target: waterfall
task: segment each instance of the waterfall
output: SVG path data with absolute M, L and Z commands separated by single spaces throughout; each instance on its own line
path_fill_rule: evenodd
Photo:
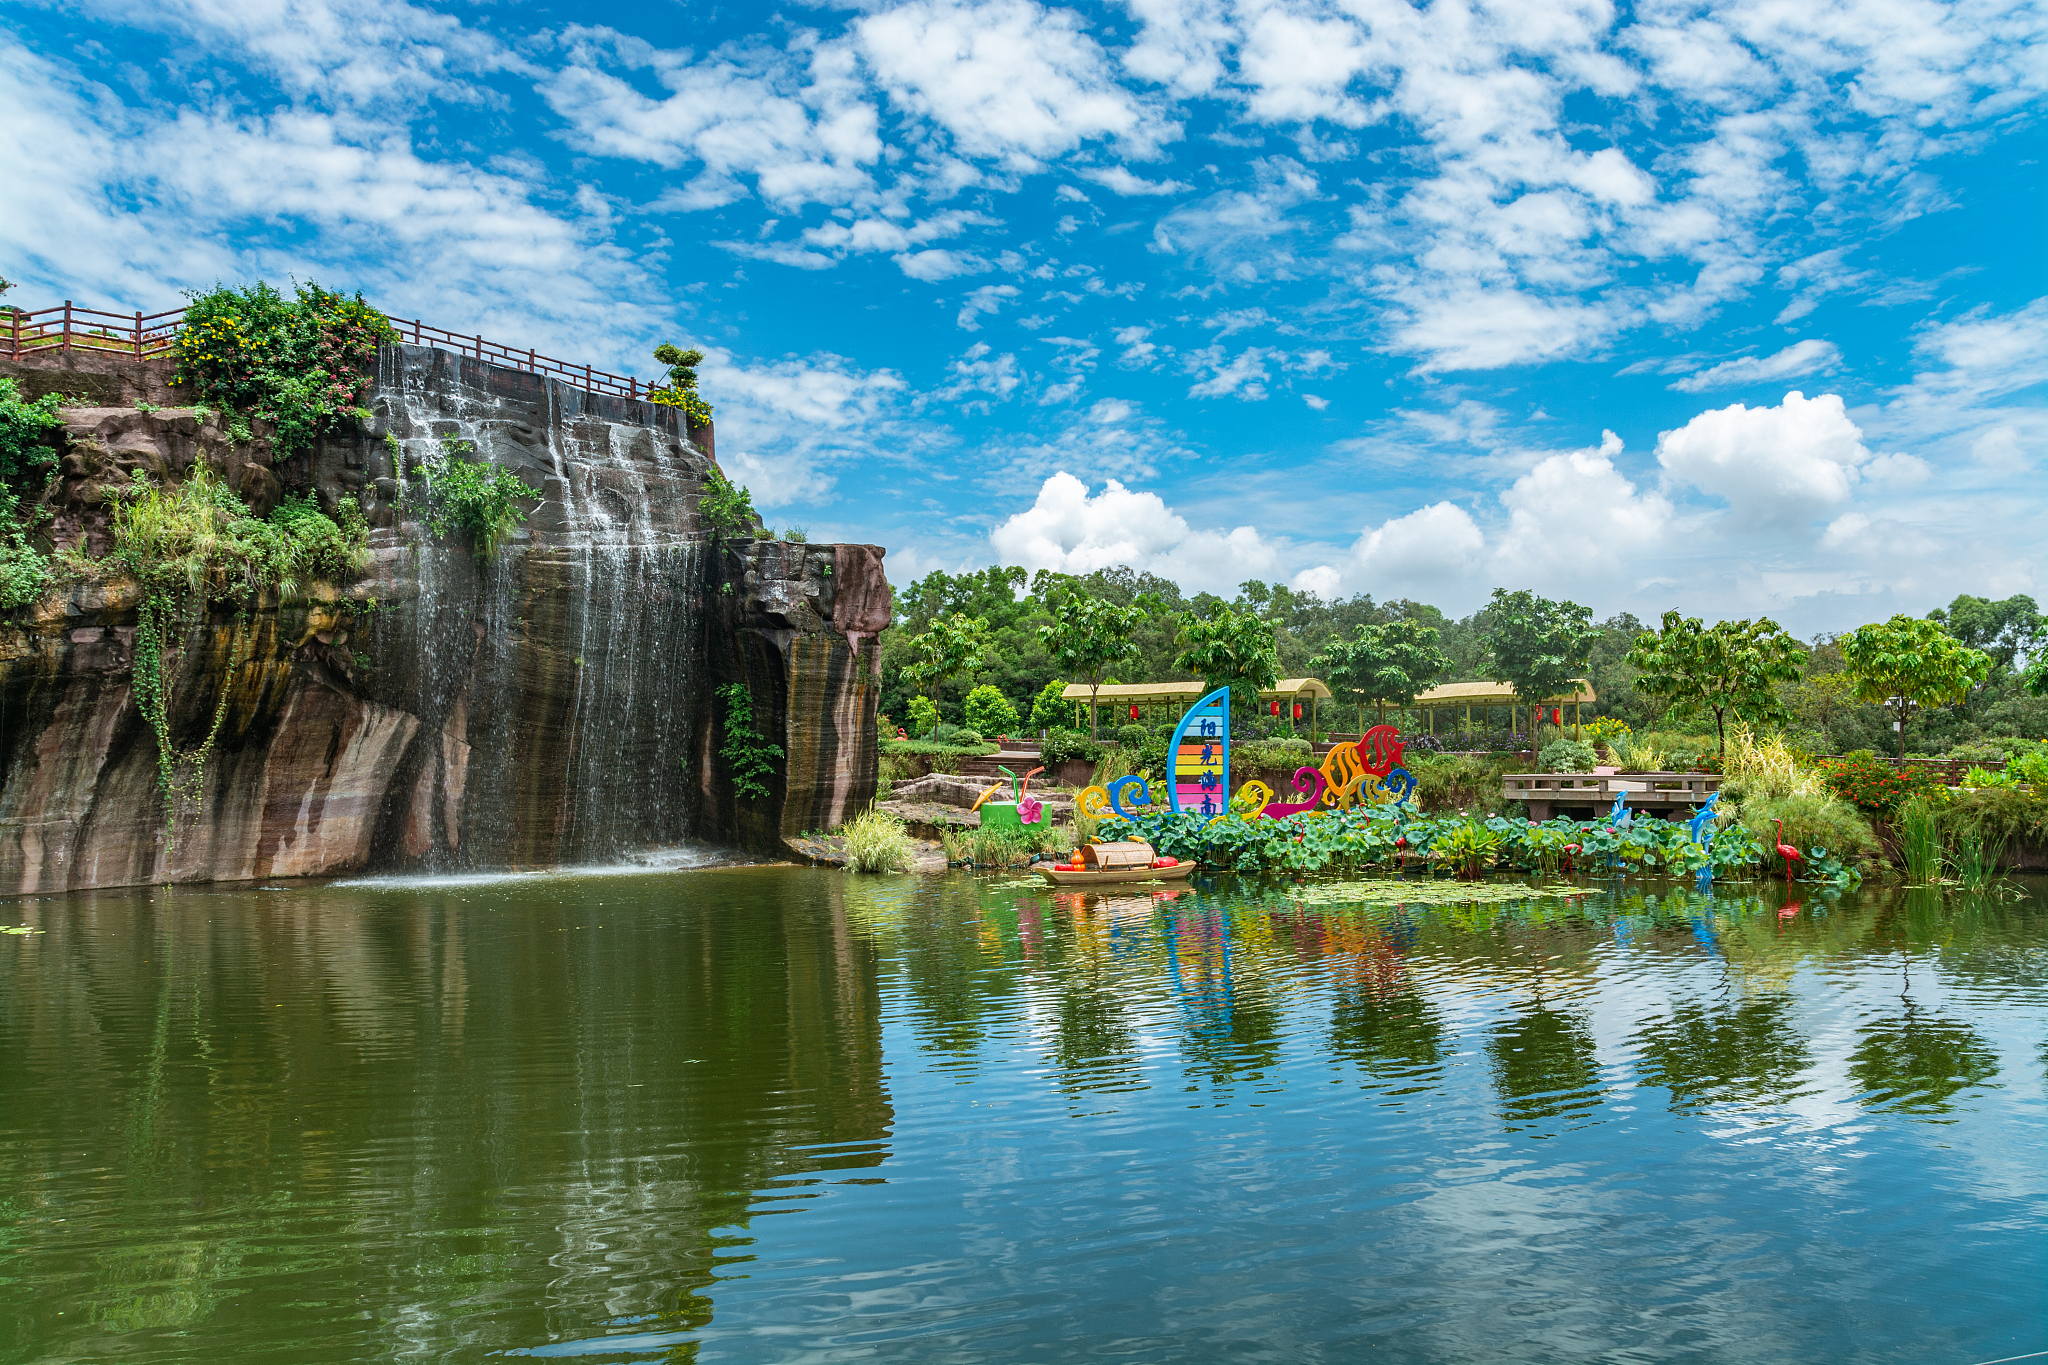
M 690 752 L 702 652 L 702 559 L 686 501 L 706 461 L 682 441 L 677 427 L 646 421 L 642 405 L 600 399 L 556 381 L 487 367 L 429 347 L 387 347 L 373 410 L 395 444 L 396 477 L 408 462 L 443 460 L 443 440 L 468 442 L 475 455 L 519 474 L 540 490 L 541 504 L 487 561 L 432 536 L 411 500 L 401 504 L 399 524 L 384 535 L 404 563 L 401 591 L 413 594 L 404 628 L 379 639 L 391 667 L 379 690 L 422 721 L 405 759 L 417 769 L 409 818 L 383 835 L 379 861 L 467 867 L 522 867 L 600 860 L 682 842 L 694 816 L 694 785 L 683 761 Z

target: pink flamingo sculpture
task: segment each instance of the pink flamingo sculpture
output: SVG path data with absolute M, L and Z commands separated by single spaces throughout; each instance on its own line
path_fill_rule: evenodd
M 1395 846 L 1397 850 L 1397 875 L 1405 875 L 1405 858 L 1408 842 L 1404 835 L 1397 837 Z
M 1776 852 L 1784 859 L 1786 880 L 1789 885 L 1793 880 L 1793 864 L 1803 859 L 1798 849 L 1785 843 L 1782 830 L 1783 820 L 1779 818 L 1776 822 L 1777 830 L 1777 839 Z

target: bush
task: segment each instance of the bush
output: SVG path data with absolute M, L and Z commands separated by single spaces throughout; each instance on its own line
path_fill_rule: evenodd
M 960 747 L 978 749 L 987 742 L 981 733 L 973 729 L 963 728 L 955 728 L 947 738 L 947 742 Z
M 1844 800 L 1864 811 L 1889 815 L 1899 810 L 1905 803 L 1942 785 L 1932 773 L 1916 767 L 1895 768 L 1867 750 L 1853 752 L 1840 759 L 1824 762 L 1822 769 L 1828 788 Z
M 1072 714 L 1071 705 L 1063 700 L 1061 695 L 1067 683 L 1056 677 L 1042 688 L 1032 702 L 1029 719 L 1032 728 L 1038 730 L 1058 729 L 1066 726 Z
M 48 588 L 51 579 L 46 558 L 29 545 L 20 531 L 0 526 L 0 611 L 25 606 L 40 600 Z
M 917 736 L 931 736 L 940 725 L 939 713 L 936 704 L 928 697 L 920 695 L 910 698 L 907 709 L 910 720 L 910 734 Z
M 189 387 L 195 401 L 257 416 L 276 425 L 276 457 L 281 460 L 304 449 L 343 418 L 362 419 L 379 347 L 399 340 L 385 316 L 356 296 L 353 300 L 310 283 L 297 286 L 295 301 L 261 281 L 240 289 L 222 286 L 191 296 L 175 345 L 179 371 L 172 382 Z
M 943 832 L 942 838 L 949 862 L 966 862 L 978 866 L 1011 866 L 1026 862 L 1031 852 L 1030 841 L 1024 832 L 1006 827 L 976 827 L 956 833 L 950 830 Z
M 750 490 L 741 485 L 735 485 L 714 465 L 707 473 L 697 508 L 701 523 L 717 538 L 750 536 L 759 525 L 759 517 L 752 504 Z
M 967 695 L 964 705 L 964 717 L 968 727 L 983 734 L 1012 734 L 1019 728 L 1019 715 L 1015 708 L 996 686 L 984 684 L 975 688 Z
M 1153 736 L 1153 732 L 1143 724 L 1130 723 L 1117 727 L 1113 734 L 1114 741 L 1125 748 L 1138 749 L 1144 746 Z
M 1255 740 L 1231 746 L 1233 767 L 1284 770 L 1290 773 L 1299 766 L 1316 766 L 1313 760 L 1313 747 L 1308 740 L 1295 737 L 1266 740 Z
M 535 497 L 535 492 L 514 474 L 494 463 L 457 458 L 473 451 L 467 442 L 444 441 L 444 460 L 421 465 L 418 470 L 427 524 L 436 535 L 446 536 L 460 531 L 469 535 L 476 555 L 489 557 L 503 538 L 527 518 L 521 502 Z
M 1091 739 L 1083 732 L 1070 729 L 1054 729 L 1049 732 L 1040 749 L 1041 762 L 1049 767 L 1071 760 L 1079 760 L 1095 763 L 1102 755 L 1104 746 Z
M 912 855 L 912 845 L 905 823 L 891 814 L 871 808 L 844 827 L 847 855 L 847 871 L 877 873 L 902 871 L 908 866 Z
M 1540 771 L 1552 773 L 1584 773 L 1592 771 L 1598 758 L 1592 745 L 1578 740 L 1565 739 L 1552 742 L 1543 748 L 1540 758 Z
M 1519 765 L 1513 754 L 1481 758 L 1455 754 L 1451 755 L 1428 755 L 1406 759 L 1404 765 L 1418 781 L 1413 803 L 1424 812 L 1454 811 L 1493 812 L 1505 807 L 1503 777 Z
M 1869 821 L 1853 807 L 1828 795 L 1796 794 L 1745 801 L 1740 808 L 1741 825 L 1764 845 L 1767 856 L 1777 843 L 1777 821 L 1783 820 L 1784 840 L 1810 857 L 1817 846 L 1846 862 L 1855 857 L 1868 858 L 1875 856 L 1880 846 Z

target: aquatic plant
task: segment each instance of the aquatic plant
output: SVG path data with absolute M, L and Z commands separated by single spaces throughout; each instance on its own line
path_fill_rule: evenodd
M 1943 852 L 1939 813 L 1932 802 L 1921 798 L 1909 801 L 1900 809 L 1897 828 L 1908 881 L 1920 885 L 1934 884 L 1942 879 Z
M 895 816 L 872 807 L 844 826 L 848 872 L 881 873 L 901 871 L 908 867 L 912 854 L 912 843 L 904 822 Z

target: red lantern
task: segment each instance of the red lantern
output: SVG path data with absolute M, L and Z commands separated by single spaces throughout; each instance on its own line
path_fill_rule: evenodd
M 1554 707 L 1552 710 L 1552 722 L 1554 726 L 1561 726 L 1561 708 Z
M 1276 718 L 1279 714 L 1279 705 L 1277 700 L 1270 702 L 1270 714 Z
M 1293 703 L 1292 712 L 1293 719 L 1298 720 L 1302 719 L 1303 715 L 1303 707 L 1299 702 Z
M 1139 708 L 1136 704 L 1132 704 L 1129 709 L 1130 721 L 1137 722 L 1140 718 Z

